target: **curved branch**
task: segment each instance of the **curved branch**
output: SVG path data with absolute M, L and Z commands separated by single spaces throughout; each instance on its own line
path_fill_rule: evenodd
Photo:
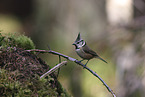
M 84 68 L 86 69 L 96 77 L 100 80 L 107 89 L 113 96 L 114 97 L 116 97 L 115 93 L 113 93 L 113 91 L 111 89 L 104 81 L 98 74 L 89 68 L 79 61 L 78 60 L 68 56 L 61 54 L 61 53 L 50 50 L 50 47 L 49 50 L 42 50 L 36 49 L 28 50 L 24 50 L 27 51 L 31 52 L 32 51 L 44 53 L 49 53 L 63 57 L 78 64 L 79 65 L 80 65 Z

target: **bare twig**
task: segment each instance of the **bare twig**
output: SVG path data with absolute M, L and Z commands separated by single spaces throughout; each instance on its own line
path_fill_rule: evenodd
M 58 71 L 56 77 L 57 75 L 57 79 L 60 71 L 60 68 L 58 68 Z M 61 57 L 59 55 L 59 63 L 61 63 Z
M 62 66 L 67 64 L 67 61 L 64 61 L 58 64 L 47 72 L 40 77 L 40 78 L 45 77 L 45 76 L 50 74 L 58 69 Z
M 78 64 L 82 66 L 82 67 L 86 69 L 100 80 L 107 89 L 113 96 L 113 97 L 117 97 L 116 96 L 108 85 L 104 82 L 102 78 L 101 77 L 100 78 L 98 74 L 89 68 L 79 61 L 78 60 L 68 56 L 62 54 L 54 51 L 50 50 L 50 47 L 49 50 L 41 50 L 37 49 L 27 50 L 25 50 L 31 52 L 32 51 L 45 53 L 49 53 L 63 57 Z

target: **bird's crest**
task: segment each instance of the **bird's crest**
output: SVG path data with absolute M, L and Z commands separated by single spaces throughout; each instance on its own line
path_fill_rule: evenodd
M 79 31 L 77 39 L 74 41 L 77 42 L 79 41 L 82 40 L 81 37 L 81 35 Z

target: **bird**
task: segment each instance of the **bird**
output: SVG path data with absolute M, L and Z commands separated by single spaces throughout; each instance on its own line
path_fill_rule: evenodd
M 80 31 L 78 35 L 78 36 L 74 43 L 72 45 L 76 46 L 75 47 L 76 54 L 77 53 L 83 60 L 80 61 L 80 62 L 84 60 L 88 60 L 87 61 L 85 65 L 86 66 L 90 59 L 97 58 L 103 61 L 103 62 L 107 63 L 107 61 L 106 61 L 99 56 L 96 52 L 89 48 L 89 47 L 86 43 L 81 37 Z

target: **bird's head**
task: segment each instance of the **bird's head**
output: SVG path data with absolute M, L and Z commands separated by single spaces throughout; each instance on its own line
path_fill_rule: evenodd
M 78 49 L 86 45 L 86 43 L 81 37 L 80 32 L 79 32 L 78 36 L 74 43 L 71 45 L 75 45 L 76 49 Z

